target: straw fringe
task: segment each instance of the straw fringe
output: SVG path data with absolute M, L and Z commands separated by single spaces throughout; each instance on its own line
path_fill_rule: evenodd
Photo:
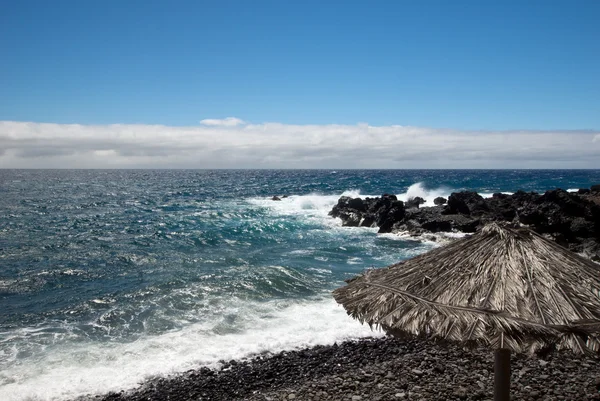
M 409 335 L 431 336 L 454 341 L 475 342 L 497 347 L 503 333 L 505 347 L 518 351 L 531 351 L 552 345 L 558 348 L 567 348 L 579 352 L 598 352 L 600 325 L 600 266 L 575 254 L 527 229 L 517 229 L 493 223 L 483 228 L 479 233 L 403 262 L 382 269 L 370 270 L 348 281 L 348 285 L 335 290 L 333 294 L 337 302 L 342 304 L 350 315 L 363 323 L 378 327 L 398 336 Z

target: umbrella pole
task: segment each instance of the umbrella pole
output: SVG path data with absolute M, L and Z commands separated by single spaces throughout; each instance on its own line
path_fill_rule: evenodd
M 510 377 L 511 373 L 510 364 L 510 350 L 506 348 L 500 348 L 495 350 L 494 377 L 494 401 L 510 401 Z

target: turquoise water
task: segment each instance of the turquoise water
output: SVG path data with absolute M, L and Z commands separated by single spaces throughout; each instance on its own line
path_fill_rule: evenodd
M 242 358 L 258 353 L 333 342 L 370 335 L 370 330 L 349 319 L 330 297 L 330 291 L 364 268 L 381 267 L 426 251 L 437 244 L 394 235 L 377 235 L 374 228 L 342 228 L 340 222 L 326 215 L 341 195 L 374 196 L 392 192 L 402 199 L 420 195 L 429 201 L 457 190 L 474 190 L 487 197 L 495 192 L 542 191 L 555 188 L 574 189 L 600 183 L 600 170 L 453 170 L 342 170 L 338 171 L 302 170 L 216 170 L 0 170 L 0 400 L 65 399 L 83 394 L 131 387 L 145 378 L 177 372 L 202 365 L 217 366 L 221 359 Z M 290 195 L 279 202 L 270 200 L 273 195 Z

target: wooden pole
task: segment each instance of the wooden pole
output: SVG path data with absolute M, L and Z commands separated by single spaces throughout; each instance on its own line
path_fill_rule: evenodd
M 494 377 L 494 401 L 510 401 L 510 377 L 511 373 L 510 364 L 510 350 L 506 348 L 500 348 L 495 350 Z

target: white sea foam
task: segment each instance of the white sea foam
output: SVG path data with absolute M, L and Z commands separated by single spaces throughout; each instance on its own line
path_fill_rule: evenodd
M 362 194 L 356 190 L 349 190 L 340 194 L 330 195 L 313 194 L 307 195 L 293 195 L 275 202 L 269 198 L 256 198 L 249 200 L 254 204 L 269 208 L 276 214 L 287 216 L 291 215 L 302 216 L 310 220 L 314 220 L 338 233 L 339 231 L 352 232 L 365 231 L 376 232 L 378 228 L 360 227 L 341 227 L 341 220 L 331 218 L 328 214 L 341 196 L 364 199 L 368 197 L 378 197 L 382 194 L 372 195 Z M 455 190 L 444 186 L 432 189 L 427 189 L 422 182 L 417 182 L 409 187 L 406 192 L 395 194 L 399 200 L 407 201 L 418 196 L 425 199 L 426 203 L 421 206 L 428 207 L 435 206 L 434 199 L 438 197 L 448 198 Z M 410 233 L 380 234 L 390 239 L 419 241 L 428 246 L 435 247 L 466 235 L 465 233 L 439 233 L 433 234 L 429 233 L 419 236 L 415 236 Z M 483 198 L 491 198 L 495 192 L 479 192 Z M 507 195 L 512 195 L 512 192 L 500 192 Z
M 449 189 L 451 188 L 441 187 L 434 189 L 428 189 L 420 182 L 411 185 L 406 192 L 396 195 L 398 199 L 403 201 L 407 201 L 412 198 L 419 197 L 423 198 L 427 202 L 422 206 L 435 206 L 434 199 L 438 197 L 442 197 L 447 198 L 453 190 Z
M 269 198 L 253 198 L 248 201 L 252 204 L 268 208 L 277 215 L 284 216 L 298 216 L 318 224 L 329 227 L 337 227 L 341 226 L 341 221 L 331 218 L 328 214 L 337 203 L 341 196 L 348 196 L 354 198 L 358 197 L 363 198 L 370 195 L 361 195 L 357 190 L 348 190 L 340 194 L 328 195 L 319 194 L 295 195 L 283 198 L 279 201 L 274 201 Z M 372 198 L 377 195 L 371 195 Z
M 300 301 L 285 301 L 277 300 L 249 305 L 247 300 L 231 307 L 243 308 L 245 327 L 216 336 L 214 332 L 216 322 L 195 323 L 179 330 L 169 332 L 156 336 L 148 336 L 129 343 L 92 343 L 88 342 L 63 344 L 47 348 L 44 352 L 34 357 L 27 357 L 0 371 L 0 400 L 6 401 L 27 400 L 62 400 L 84 395 L 131 388 L 150 377 L 175 373 L 202 366 L 218 367 L 221 360 L 240 359 L 265 352 L 274 352 L 337 342 L 369 336 L 381 336 L 381 332 L 375 332 L 348 317 L 343 309 L 330 298 Z
M 380 234 L 383 236 L 392 239 L 410 241 L 417 241 L 421 243 L 426 247 L 434 248 L 448 243 L 460 238 L 463 238 L 469 234 L 461 232 L 449 232 L 427 233 L 415 235 L 407 231 L 403 232 Z M 410 250 L 406 252 L 411 256 L 415 256 L 425 251 L 422 249 L 415 249 L 413 254 Z
M 341 232 L 376 232 L 378 228 L 362 227 L 341 227 L 341 220 L 331 218 L 328 214 L 341 196 L 364 199 L 368 197 L 378 197 L 382 194 L 372 195 L 362 194 L 356 190 L 348 190 L 340 194 L 330 195 L 313 194 L 305 195 L 293 195 L 275 202 L 269 198 L 254 198 L 249 201 L 253 204 L 269 208 L 276 214 L 286 216 L 292 215 L 305 217 L 331 229 L 337 234 Z M 395 194 L 399 200 L 406 201 L 417 196 L 425 199 L 426 203 L 421 206 L 428 207 L 435 206 L 434 199 L 438 197 L 448 198 L 455 190 L 444 186 L 432 189 L 427 189 L 422 182 L 417 182 L 409 187 L 406 192 Z M 426 246 L 435 247 L 449 242 L 457 238 L 463 237 L 468 234 L 459 232 L 455 233 L 431 233 L 415 236 L 410 233 L 379 234 L 390 239 L 419 241 Z M 479 192 L 483 198 L 491 198 L 495 192 Z M 501 192 L 503 194 L 510 195 L 514 192 Z M 352 260 L 347 263 L 352 264 Z
M 328 218 L 328 213 L 338 201 L 341 196 L 346 196 L 364 199 L 368 197 L 372 198 L 381 196 L 383 194 L 363 194 L 356 190 L 348 190 L 338 194 L 328 195 L 319 194 L 293 195 L 283 198 L 279 201 L 274 201 L 269 198 L 254 198 L 250 199 L 251 204 L 267 207 L 276 213 L 282 215 L 300 215 L 312 218 Z M 447 198 L 453 191 L 451 188 L 443 187 L 432 189 L 426 189 L 423 183 L 419 182 L 410 186 L 407 191 L 396 195 L 399 200 L 405 201 L 418 196 L 426 200 L 426 203 L 422 206 L 434 206 L 433 200 L 438 197 L 443 197 Z
M 274 201 L 269 198 L 251 198 L 250 202 L 257 205 L 267 207 L 282 215 L 293 215 L 326 216 L 332 208 L 338 201 L 341 196 L 348 196 L 353 198 L 358 197 L 365 197 L 355 190 L 349 190 L 340 194 L 328 195 L 319 194 L 295 195 L 283 198 L 279 201 Z

